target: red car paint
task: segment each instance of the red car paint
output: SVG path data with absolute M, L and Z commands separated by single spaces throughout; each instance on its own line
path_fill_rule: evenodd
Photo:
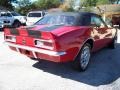
M 17 34 L 15 35 L 11 34 L 11 29 L 7 28 L 4 30 L 5 40 L 7 44 L 8 44 L 11 49 L 19 52 L 29 57 L 37 58 L 51 61 L 56 62 L 63 62 L 72 61 L 75 59 L 83 45 L 88 41 L 91 41 L 92 47 L 92 52 L 94 52 L 106 46 L 110 43 L 111 43 L 115 35 L 116 31 L 115 29 L 106 27 L 100 27 L 102 28 L 95 27 L 91 25 L 92 26 L 79 26 L 75 25 L 71 26 L 64 26 L 64 25 L 54 29 L 55 30 L 49 31 L 47 31 L 41 30 L 45 27 L 52 27 L 48 25 L 37 25 L 33 27 L 21 27 L 14 30 L 17 30 L 19 34 L 17 36 Z M 48 46 L 53 47 L 52 49 L 45 48 L 41 47 L 36 47 L 35 44 L 35 40 L 38 39 L 39 39 L 49 41 L 44 43 L 45 44 Z M 38 37 L 36 38 L 29 35 L 27 30 L 35 31 L 39 31 L 40 33 L 40 37 L 38 38 Z M 6 39 L 6 35 L 7 36 L 11 35 L 9 36 L 14 36 L 16 37 L 16 41 L 14 42 L 12 42 Z M 53 54 L 57 52 L 57 54 L 62 54 L 60 55 Z M 24 48 L 20 48 L 23 46 L 25 46 Z M 17 45 L 21 47 L 14 46 Z M 39 36 L 39 33 L 38 34 Z M 49 43 L 50 42 L 52 43 Z M 38 51 L 40 52 L 37 52 Z

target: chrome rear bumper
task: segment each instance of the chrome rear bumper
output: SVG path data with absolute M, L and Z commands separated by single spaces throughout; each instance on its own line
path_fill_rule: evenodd
M 37 58 L 36 53 L 35 55 L 36 52 L 49 55 L 52 56 L 58 56 L 65 55 L 67 53 L 65 52 L 59 52 L 47 50 L 42 49 L 33 47 L 25 46 L 12 43 L 8 42 L 4 42 L 6 45 L 16 48 L 17 51 L 20 52 L 19 48 L 20 49 L 24 49 L 29 51 L 33 51 L 32 52 L 35 58 Z

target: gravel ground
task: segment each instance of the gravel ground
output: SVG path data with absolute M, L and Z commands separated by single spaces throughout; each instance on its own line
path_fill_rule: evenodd
M 41 62 L 31 60 L 27 57 L 25 56 L 10 50 L 3 42 L 3 32 L 0 32 L 0 78 L 0 90 L 120 90 L 120 37 L 118 39 L 117 48 L 113 50 L 105 48 L 94 54 L 93 54 L 90 66 L 89 67 L 86 72 L 78 72 L 72 69 L 69 63 L 63 64 L 58 64 L 50 62 L 44 61 L 39 61 Z M 120 35 L 120 31 L 119 34 Z

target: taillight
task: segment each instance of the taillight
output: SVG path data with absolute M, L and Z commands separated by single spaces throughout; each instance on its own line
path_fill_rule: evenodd
M 7 35 L 6 37 L 5 35 L 5 41 L 16 42 L 16 36 Z
M 35 46 L 38 47 L 48 49 L 53 50 L 54 46 L 53 48 L 53 41 L 51 40 L 46 40 L 36 39 L 34 42 Z
M 49 42 L 44 42 L 45 47 L 46 46 L 50 46 L 50 48 L 53 44 Z

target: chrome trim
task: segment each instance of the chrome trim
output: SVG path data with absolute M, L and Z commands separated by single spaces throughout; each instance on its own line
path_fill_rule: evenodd
M 17 36 L 9 35 L 5 35 L 5 41 L 16 42 L 16 40 L 15 41 L 8 39 L 6 39 L 6 36 L 12 37 L 16 39 L 16 37 Z
M 14 47 L 17 49 L 21 49 L 20 48 L 22 49 L 29 50 L 29 51 L 41 53 L 46 54 L 52 56 L 58 56 L 65 55 L 67 53 L 65 52 L 58 52 L 47 50 L 37 48 L 25 46 L 12 43 L 6 42 L 5 43 L 6 45 Z M 34 57 L 36 57 L 35 55 Z M 34 54 L 34 53 L 33 52 L 33 54 Z
M 34 39 L 34 46 L 41 48 L 50 49 L 48 50 L 53 50 L 55 48 L 51 46 L 52 47 L 43 45 L 40 46 L 38 45 L 35 45 L 35 41 L 39 41 L 45 43 L 43 42 L 53 43 L 53 41 L 52 40 L 48 40 L 38 39 Z
M 36 54 L 33 50 L 32 54 L 33 53 L 34 58 L 37 58 Z
M 20 52 L 19 48 L 16 48 L 17 52 L 19 52 L 20 54 Z
M 44 42 L 54 43 L 53 42 L 52 40 L 48 40 L 38 39 L 34 39 L 34 41 L 37 40 Z

